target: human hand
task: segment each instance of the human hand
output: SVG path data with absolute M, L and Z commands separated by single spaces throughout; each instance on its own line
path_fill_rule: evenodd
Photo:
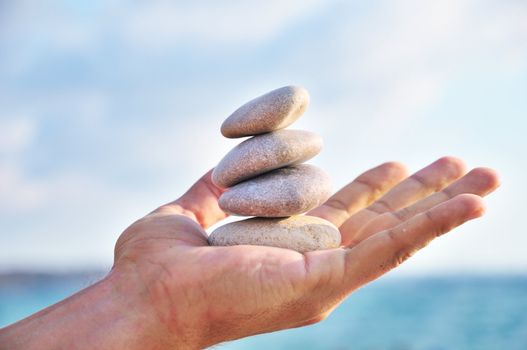
M 141 349 L 162 348 L 195 349 L 255 334 L 311 324 L 324 319 L 334 307 L 353 291 L 397 266 L 432 240 L 469 220 L 481 216 L 484 210 L 481 198 L 496 188 L 500 182 L 492 169 L 477 168 L 465 175 L 463 162 L 446 156 L 407 178 L 405 167 L 398 163 L 386 163 L 364 173 L 333 196 L 324 204 L 308 213 L 331 221 L 341 230 L 342 248 L 303 253 L 272 247 L 248 246 L 212 247 L 208 245 L 205 229 L 227 216 L 218 207 L 217 200 L 222 191 L 210 181 L 210 171 L 180 198 L 155 210 L 129 227 L 120 237 L 115 248 L 115 262 L 109 280 L 142 311 L 140 332 L 144 333 L 134 345 Z

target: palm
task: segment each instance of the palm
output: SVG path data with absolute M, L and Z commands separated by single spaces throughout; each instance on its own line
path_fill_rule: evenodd
M 334 195 L 324 204 L 307 214 L 325 218 L 339 227 L 342 237 L 342 248 L 303 254 L 284 249 L 252 246 L 210 247 L 207 242 L 205 228 L 226 216 L 217 205 L 217 198 L 222 191 L 210 183 L 210 173 L 206 175 L 179 200 L 161 207 L 132 226 L 122 235 L 116 246 L 116 266 L 131 261 L 144 280 L 161 272 L 166 278 L 159 279 L 163 286 L 151 292 L 159 296 L 159 309 L 170 309 L 170 305 L 178 305 L 178 313 L 197 304 L 193 298 L 206 298 L 211 307 L 206 313 L 216 322 L 227 313 L 239 320 L 243 319 L 246 326 L 239 334 L 229 332 L 234 337 L 308 324 L 320 320 L 341 300 L 352 291 L 396 266 L 435 237 L 480 214 L 483 208 L 478 196 L 485 195 L 497 187 L 498 181 L 495 173 L 490 169 L 478 168 L 465 175 L 463 164 L 454 158 L 443 158 L 408 178 L 404 167 L 396 163 L 387 163 L 366 172 Z M 202 289 L 215 291 L 213 295 L 179 293 L 178 285 L 183 280 L 188 286 L 206 282 Z M 265 315 L 256 318 L 250 315 Z

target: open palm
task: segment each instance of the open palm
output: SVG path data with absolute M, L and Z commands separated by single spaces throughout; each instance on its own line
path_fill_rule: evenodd
M 322 320 L 351 292 L 395 267 L 440 235 L 469 220 L 481 216 L 484 210 L 481 197 L 498 187 L 497 174 L 488 168 L 477 168 L 466 174 L 463 163 L 451 156 L 440 159 L 409 177 L 403 165 L 392 162 L 383 164 L 364 173 L 335 194 L 324 204 L 308 213 L 329 220 L 339 227 L 342 237 L 342 248 L 304 253 L 272 247 L 248 246 L 212 247 L 208 245 L 205 229 L 227 216 L 216 204 L 221 190 L 212 184 L 209 172 L 178 200 L 160 207 L 128 228 L 116 243 L 114 270 L 137 280 L 138 293 L 142 295 L 160 329 L 168 344 L 176 344 L 181 348 L 205 347 L 223 341 L 259 333 L 311 324 Z

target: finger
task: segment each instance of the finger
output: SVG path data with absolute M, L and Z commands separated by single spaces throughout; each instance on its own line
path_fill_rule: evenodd
M 484 213 L 484 205 L 482 200 L 479 196 L 468 194 L 462 194 L 420 214 L 393 228 L 376 234 L 350 249 L 346 249 L 345 258 L 345 279 L 349 285 L 350 291 L 380 276 L 399 265 L 419 250 L 426 246 L 429 242 L 447 232 L 469 220 L 479 217 Z
M 394 187 L 378 200 L 366 208 L 357 213 L 344 222 L 341 228 L 342 238 L 342 245 L 349 245 L 354 239 L 354 237 L 364 225 L 376 217 L 386 212 L 394 211 L 407 206 L 432 193 L 440 190 L 453 181 L 462 176 L 465 172 L 465 164 L 460 160 L 453 157 L 443 157 L 431 164 L 415 173 Z
M 407 176 L 407 170 L 403 164 L 395 162 L 388 162 L 367 171 L 360 175 L 353 181 L 340 190 L 319 207 L 312 210 L 306 215 L 317 216 L 323 218 L 333 223 L 338 227 L 352 214 L 365 207 L 402 180 Z
M 209 227 L 220 220 L 229 216 L 218 207 L 218 198 L 225 191 L 212 183 L 211 177 L 212 169 L 203 176 L 182 196 L 178 199 L 170 203 L 164 205 L 154 211 L 154 213 L 170 213 L 186 215 L 198 223 L 204 228 Z
M 351 246 L 356 244 L 377 232 L 385 230 L 400 224 L 408 219 L 454 197 L 463 193 L 474 194 L 482 197 L 492 192 L 498 187 L 500 183 L 498 174 L 494 170 L 487 168 L 476 168 L 463 177 L 442 190 L 431 195 L 407 207 L 394 212 L 385 213 L 375 218 L 362 227 L 359 231 L 353 238 L 353 242 L 350 243 Z

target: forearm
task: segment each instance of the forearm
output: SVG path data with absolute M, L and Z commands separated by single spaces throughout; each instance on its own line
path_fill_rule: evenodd
M 165 337 L 152 327 L 152 316 L 139 299 L 129 293 L 133 288 L 128 288 L 127 283 L 131 282 L 121 278 L 114 272 L 101 281 L 61 302 L 39 312 L 32 316 L 0 330 L 0 348 L 13 350 L 20 349 L 28 350 L 33 349 L 43 350 L 48 349 L 163 349 L 172 348 L 172 344 L 165 344 Z

